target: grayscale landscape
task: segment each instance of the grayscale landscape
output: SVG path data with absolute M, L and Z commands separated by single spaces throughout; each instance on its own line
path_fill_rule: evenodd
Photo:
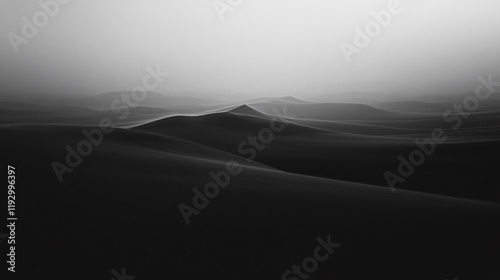
M 47 278 L 52 279 L 279 279 L 283 280 L 328 279 L 499 279 L 500 243 L 500 179 L 500 54 L 498 1 L 387 1 L 255 1 L 197 1 L 98 2 L 43 0 L 38 3 L 25 1 L 0 3 L 1 31 L 5 38 L 0 45 L 0 157 L 7 168 L 4 206 L 6 226 L 0 233 L 5 279 Z

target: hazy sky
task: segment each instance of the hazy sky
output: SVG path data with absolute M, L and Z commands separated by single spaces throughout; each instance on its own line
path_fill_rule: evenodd
M 27 92 L 41 92 L 48 91 L 69 94 L 93 94 L 112 91 L 128 90 L 140 84 L 146 74 L 145 66 L 158 65 L 172 75 L 155 91 L 172 94 L 186 94 L 207 97 L 217 90 L 229 90 L 235 94 L 250 92 L 260 95 L 297 95 L 362 90 L 364 85 L 375 91 L 400 90 L 401 94 L 440 89 L 471 91 L 465 84 L 474 80 L 479 74 L 500 73 L 500 0 L 426 0 L 400 1 L 403 8 L 368 46 L 352 56 L 352 64 L 347 62 L 340 48 L 342 41 L 354 45 L 355 27 L 363 28 L 373 17 L 369 12 L 386 9 L 390 0 L 245 0 L 231 12 L 224 14 L 225 20 L 221 21 L 211 0 L 73 0 L 60 7 L 60 11 L 26 44 L 19 45 L 19 53 L 15 53 L 8 36 L 11 31 L 22 36 L 23 17 L 27 17 L 32 23 L 34 14 L 41 9 L 37 1 L 17 0 L 0 1 L 0 79 L 2 87 Z

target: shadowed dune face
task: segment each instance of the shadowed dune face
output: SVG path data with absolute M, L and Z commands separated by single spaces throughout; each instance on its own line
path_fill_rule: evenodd
M 262 118 L 267 118 L 268 116 L 262 113 L 247 105 L 242 105 L 226 112 L 233 114 L 250 116 Z
M 247 105 L 219 106 L 215 113 L 200 113 L 195 116 L 170 115 L 174 112 L 187 112 L 185 108 L 160 109 L 145 107 L 130 108 L 124 121 L 119 118 L 126 112 L 99 111 L 82 107 L 51 107 L 31 105 L 21 106 L 11 103 L 4 103 L 2 111 L 2 122 L 6 128 L 16 124 L 12 120 L 35 124 L 56 124 L 96 126 L 103 118 L 110 118 L 116 126 L 129 127 L 133 131 L 152 133 L 188 141 L 287 172 L 387 187 L 387 180 L 383 175 L 385 171 L 398 169 L 400 155 L 405 156 L 417 148 L 415 141 L 419 139 L 429 139 L 434 128 L 443 128 L 448 140 L 436 149 L 436 154 L 426 160 L 424 165 L 399 187 L 404 189 L 469 198 L 497 201 L 499 192 L 489 186 L 497 182 L 495 169 L 498 164 L 497 154 L 500 138 L 499 113 L 492 110 L 494 102 L 489 102 L 486 110 L 475 112 L 472 117 L 462 119 L 460 129 L 455 130 L 449 127 L 455 123 L 447 123 L 439 113 L 446 109 L 442 103 L 419 102 L 415 101 L 383 103 L 384 110 L 362 104 L 322 104 L 302 101 L 291 97 L 279 98 L 267 98 L 248 101 Z M 268 129 L 273 122 L 278 126 L 286 124 L 286 128 L 272 134 L 268 144 L 252 144 L 250 137 L 257 139 L 263 129 Z M 107 100 L 118 93 L 101 96 Z M 397 112 L 391 112 L 395 108 L 403 108 Z M 487 162 L 492 164 L 482 165 L 477 162 Z M 37 126 L 24 128 L 29 131 Z M 200 112 L 207 108 L 198 108 Z M 405 109 L 414 108 L 411 112 Z M 474 183 L 481 187 L 473 187 Z
M 2 154 L 14 159 L 22 187 L 20 192 L 28 208 L 22 208 L 24 219 L 23 231 L 37 231 L 37 238 L 22 239 L 32 251 L 23 261 L 35 269 L 41 269 L 53 258 L 78 252 L 78 257 L 60 259 L 60 268 L 54 271 L 55 278 L 81 267 L 73 261 L 91 258 L 97 263 L 127 263 L 127 269 L 148 278 L 168 270 L 170 276 L 190 278 L 203 276 L 254 279 L 260 275 L 280 276 L 284 268 L 295 261 L 297 251 L 307 253 L 316 237 L 330 234 L 342 245 L 332 258 L 316 275 L 326 278 L 333 274 L 340 279 L 366 277 L 375 272 L 391 277 L 415 270 L 415 276 L 422 277 L 432 274 L 435 265 L 451 265 L 462 262 L 474 263 L 474 271 L 479 269 L 487 275 L 494 259 L 498 257 L 498 245 L 489 241 L 499 234 L 498 229 L 491 221 L 499 218 L 500 208 L 491 204 L 403 191 L 392 193 L 385 188 L 286 173 L 259 163 L 261 155 L 251 164 L 243 157 L 180 139 L 134 129 L 117 129 L 59 185 L 50 168 L 51 161 L 66 156 L 60 146 L 80 141 L 80 127 L 73 126 L 2 126 Z M 197 215 L 191 216 L 192 224 L 186 227 L 178 209 L 179 202 L 191 203 L 194 187 L 201 188 L 211 180 L 210 172 L 224 170 L 225 162 L 231 160 L 239 162 L 243 169 L 240 175 L 231 178 L 230 184 Z M 107 275 L 109 269 L 98 264 L 83 269 L 80 276 Z M 301 166 L 311 165 L 297 160 L 306 153 L 281 154 Z M 406 256 L 392 259 L 393 270 L 382 270 L 389 256 Z M 284 140 L 276 139 L 279 145 L 270 146 L 265 150 L 277 150 Z M 475 263 L 478 254 L 492 261 Z M 286 135 L 288 141 L 294 140 L 299 131 Z M 368 271 L 356 269 L 361 262 Z M 463 243 L 466 238 L 476 241 Z M 325 151 L 318 149 L 317 157 Z M 454 246 L 461 242 L 460 250 Z M 242 275 L 241 269 L 250 271 Z
M 194 117 L 177 117 L 169 118 L 134 128 L 138 130 L 158 133 L 191 141 L 249 159 L 256 153 L 256 161 L 284 171 L 301 174 L 381 186 L 387 186 L 387 180 L 383 175 L 387 170 L 396 171 L 400 163 L 397 158 L 401 155 L 406 156 L 418 147 L 415 140 L 432 138 L 432 131 L 437 128 L 443 128 L 447 136 L 447 142 L 436 147 L 436 153 L 427 159 L 421 168 L 399 187 L 409 190 L 494 201 L 498 201 L 499 190 L 489 187 L 497 182 L 495 169 L 500 164 L 496 156 L 500 148 L 500 128 L 498 124 L 500 115 L 496 113 L 478 113 L 463 123 L 463 128 L 455 131 L 438 115 L 415 116 L 407 115 L 402 120 L 399 113 L 383 112 L 383 119 L 378 120 L 367 115 L 357 120 L 344 121 L 335 118 L 335 114 L 326 115 L 322 112 L 314 111 L 310 103 L 295 106 L 306 106 L 299 109 L 288 104 L 279 106 L 295 117 L 287 119 L 290 123 L 283 131 L 274 134 L 271 142 L 261 150 L 248 144 L 241 145 L 267 126 L 273 115 L 269 114 L 265 116 L 252 108 L 254 106 L 269 112 L 274 104 L 263 105 L 259 103 L 232 109 L 227 112 Z M 302 119 L 300 113 L 312 109 L 321 119 Z M 340 105 L 322 104 L 321 108 L 329 108 L 333 111 Z M 344 104 L 344 110 L 350 110 L 350 104 Z M 434 114 L 440 110 L 442 106 L 435 106 Z M 353 114 L 361 115 L 360 111 L 352 110 Z M 375 114 L 379 116 L 381 111 L 374 110 Z M 488 161 L 489 165 L 477 164 Z M 355 105 L 355 109 L 366 108 Z
M 324 103 L 283 103 L 286 107 L 288 113 L 295 116 L 300 119 L 327 120 L 331 121 L 336 120 L 338 121 L 343 120 L 380 120 L 398 117 L 395 113 L 392 113 L 375 108 L 369 105 L 361 104 L 346 104 Z M 257 109 L 268 114 L 272 114 L 272 110 L 275 108 L 276 104 L 270 103 L 258 103 L 256 104 L 251 104 Z
M 153 279 L 168 270 L 170 276 L 187 279 L 199 278 L 276 279 L 301 256 L 310 254 L 316 237 L 332 235 L 334 241 L 343 244 L 313 276 L 319 279 L 364 279 L 376 274 L 393 280 L 412 271 L 411 279 L 427 279 L 443 266 L 452 267 L 459 263 L 468 263 L 467 270 L 474 271 L 474 275 L 491 275 L 500 251 L 499 230 L 495 222 L 500 216 L 498 181 L 496 171 L 500 165 L 498 155 L 500 151 L 499 114 L 491 107 L 464 119 L 461 128 L 454 131 L 438 112 L 442 110 L 441 105 L 400 111 L 360 104 L 321 104 L 284 98 L 247 101 L 241 104 L 223 104 L 200 108 L 133 108 L 128 118 L 119 122 L 120 114 L 81 107 L 39 112 L 34 107 L 2 109 L 1 152 L 19 171 L 19 194 L 26 206 L 20 206 L 24 219 L 23 232 L 37 232 L 36 238 L 26 236 L 23 243 L 33 251 L 22 261 L 34 269 L 43 269 L 53 259 L 78 253 L 78 257 L 59 259 L 60 266 L 52 274 L 62 276 L 75 271 L 82 271 L 81 276 L 108 275 L 111 268 L 105 265 L 95 265 L 81 269 L 86 260 L 117 267 L 127 264 L 127 270 L 144 278 Z M 445 128 L 448 137 L 413 175 L 391 192 L 383 175 L 384 171 L 398 169 L 398 155 L 407 155 L 416 148 L 415 139 L 431 137 L 432 129 Z M 56 161 L 67 165 L 67 146 L 76 147 L 85 137 L 81 130 L 99 129 L 94 125 L 103 117 L 113 118 L 122 127 L 103 135 L 103 141 L 59 182 L 51 164 Z M 237 162 L 243 171 L 236 176 L 230 176 L 226 186 L 198 213 L 189 216 L 189 226 L 178 208 L 181 203 L 194 207 L 194 188 L 201 190 L 210 183 L 217 183 L 211 173 L 218 174 L 226 169 L 228 162 Z M 258 136 L 265 129 L 270 129 L 273 123 L 284 127 L 263 143 Z M 28 125 L 10 121 L 38 116 L 38 121 Z M 251 145 L 251 136 L 264 148 Z M 384 269 L 389 261 L 391 269 Z

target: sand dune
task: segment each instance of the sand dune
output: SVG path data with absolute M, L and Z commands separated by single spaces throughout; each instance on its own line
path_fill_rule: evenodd
M 396 117 L 397 115 L 393 113 L 378 109 L 369 105 L 361 104 L 351 104 L 329 103 L 295 103 L 283 102 L 279 108 L 286 106 L 287 112 L 299 119 L 330 120 L 330 121 L 337 120 L 382 120 Z M 267 114 L 272 114 L 277 105 L 272 103 L 255 103 L 251 105 L 258 110 Z
M 291 123 L 281 132 L 274 135 L 273 141 L 257 154 L 256 161 L 287 172 L 387 187 L 387 182 L 383 174 L 387 171 L 397 169 L 399 164 L 398 155 L 406 156 L 414 150 L 419 149 L 414 139 L 429 139 L 434 128 L 443 128 L 448 136 L 447 142 L 437 147 L 436 154 L 427 159 L 425 165 L 403 184 L 401 188 L 429 193 L 497 201 L 499 192 L 488 186 L 497 179 L 494 177 L 497 160 L 495 154 L 500 148 L 500 130 L 496 127 L 483 127 L 480 123 L 497 122 L 495 116 L 480 114 L 461 130 L 455 131 L 450 128 L 438 117 L 417 118 L 398 121 L 397 116 L 391 120 L 346 122 L 348 121 L 336 121 L 289 119 Z M 240 156 L 242 151 L 238 146 L 251 135 L 257 135 L 260 129 L 268 127 L 272 115 L 265 116 L 248 106 L 243 106 L 224 113 L 217 113 L 194 117 L 172 117 L 134 128 L 138 130 L 157 133 L 187 140 Z M 468 174 L 474 174 L 477 184 L 461 175 L 464 170 L 470 170 Z M 487 166 L 477 165 L 480 161 L 493 163 Z M 453 182 L 453 185 L 442 185 L 446 181 Z M 459 161 L 448 160 L 459 156 Z
M 491 260 L 498 256 L 497 244 L 492 244 L 493 237 L 499 234 L 497 226 L 489 222 L 499 218 L 500 208 L 489 203 L 404 191 L 393 193 L 386 188 L 286 173 L 256 162 L 248 163 L 244 158 L 177 138 L 137 131 L 119 129 L 106 137 L 105 141 L 61 184 L 57 184 L 49 163 L 55 159 L 64 158 L 63 144 L 79 142 L 81 126 L 11 126 L 2 128 L 2 154 L 13 160 L 20 171 L 23 221 L 23 232 L 38 232 L 22 238 L 24 246 L 31 251 L 22 260 L 34 270 L 44 268 L 58 258 L 58 265 L 51 276 L 56 277 L 79 270 L 78 278 L 108 274 L 112 267 L 126 264 L 127 270 L 148 280 L 167 271 L 169 276 L 178 278 L 215 277 L 246 279 L 265 278 L 279 278 L 290 263 L 295 263 L 297 251 L 307 253 L 316 237 L 332 234 L 332 239 L 342 244 L 329 261 L 314 275 L 322 280 L 335 275 L 336 280 L 366 277 L 376 272 L 389 278 L 413 271 L 409 279 L 430 275 L 433 264 L 448 265 L 464 262 L 473 263 L 478 255 Z M 202 187 L 211 180 L 208 172 L 222 170 L 227 160 L 236 160 L 243 165 L 242 174 L 231 178 L 230 184 L 198 215 L 192 217 L 192 224 L 186 226 L 178 209 L 179 202 L 191 203 L 193 187 Z M 482 262 L 476 268 L 488 275 L 490 264 Z M 297 167 L 308 164 L 300 161 L 300 154 L 292 154 Z M 105 265 L 82 266 L 85 259 L 92 259 L 93 263 Z M 64 258 L 59 256 L 71 256 L 78 251 L 78 257 Z M 389 260 L 391 269 L 383 269 Z M 317 156 L 324 152 L 319 148 Z M 362 263 L 363 269 L 356 269 Z
M 318 279 L 364 279 L 376 275 L 392 280 L 412 272 L 407 279 L 431 279 L 437 266 L 453 267 L 466 262 L 465 271 L 474 271 L 474 276 L 490 275 L 499 255 L 499 230 L 494 222 L 500 217 L 498 182 L 496 174 L 500 149 L 497 113 L 482 113 L 468 119 L 458 131 L 448 131 L 449 141 L 438 146 L 435 153 L 394 193 L 388 188 L 383 173 L 398 167 L 397 155 L 408 155 L 415 147 L 414 138 L 428 138 L 433 128 L 444 126 L 440 116 L 404 116 L 368 106 L 346 104 L 352 115 L 342 117 L 341 105 L 307 103 L 287 100 L 215 106 L 210 113 L 200 109 L 195 115 L 170 115 L 171 111 L 139 107 L 130 117 L 131 126 L 104 135 L 103 141 L 59 182 L 52 166 L 54 160 L 66 165 L 67 146 L 74 148 L 86 137 L 81 131 L 97 129 L 91 124 L 79 125 L 76 120 L 93 120 L 111 114 L 106 111 L 93 111 L 83 108 L 62 110 L 41 115 L 37 124 L 9 123 L 9 116 L 15 118 L 19 111 L 6 109 L 1 111 L 4 123 L 0 126 L 2 155 L 19 171 L 19 196 L 24 199 L 18 210 L 24 218 L 19 237 L 27 251 L 19 250 L 24 265 L 34 270 L 45 268 L 59 260 L 51 275 L 55 279 L 78 271 L 76 278 L 88 279 L 96 275 L 109 275 L 110 269 L 126 266 L 131 275 L 150 280 L 168 271 L 168 276 L 180 279 L 206 278 L 239 279 L 278 279 L 291 264 L 300 262 L 295 257 L 309 254 L 316 238 L 329 236 L 342 245 L 313 276 Z M 211 174 L 226 170 L 228 161 L 238 163 L 242 171 L 236 176 L 231 176 L 228 185 L 197 214 L 191 215 L 187 226 L 179 208 L 180 202 L 193 206 L 194 187 L 202 190 L 207 183 L 215 182 Z M 287 126 L 284 130 L 274 133 L 273 138 L 252 160 L 239 150 L 239 145 L 269 126 L 274 119 Z M 65 125 L 54 124 L 52 118 L 71 116 Z M 283 113 L 286 106 L 289 117 L 275 116 L 274 108 Z M 37 115 L 20 110 L 24 116 Z M 94 265 L 86 265 L 90 259 Z

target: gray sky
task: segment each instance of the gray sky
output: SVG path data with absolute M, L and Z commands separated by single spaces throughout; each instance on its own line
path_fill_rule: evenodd
M 388 8 L 389 0 L 245 0 L 231 12 L 224 14 L 225 20 L 221 22 L 211 0 L 73 0 L 60 7 L 60 11 L 26 44 L 21 44 L 16 55 L 8 36 L 11 31 L 22 36 L 23 17 L 33 20 L 33 15 L 41 9 L 37 1 L 10 0 L 0 2 L 0 80 L 3 88 L 26 92 L 52 92 L 69 94 L 94 94 L 112 91 L 126 91 L 140 84 L 146 74 L 145 66 L 158 64 L 172 75 L 156 91 L 171 94 L 188 94 L 192 96 L 208 97 L 216 91 L 227 90 L 234 94 L 253 93 L 257 96 L 295 95 L 301 98 L 310 94 L 366 90 L 375 91 L 396 91 L 402 95 L 411 93 L 450 90 L 472 91 L 476 76 L 491 73 L 500 74 L 500 0 L 426 0 L 400 1 L 403 8 L 360 54 L 353 55 L 352 64 L 347 62 L 340 48 L 342 41 L 354 45 L 355 27 L 363 28 L 373 17 L 370 12 Z

